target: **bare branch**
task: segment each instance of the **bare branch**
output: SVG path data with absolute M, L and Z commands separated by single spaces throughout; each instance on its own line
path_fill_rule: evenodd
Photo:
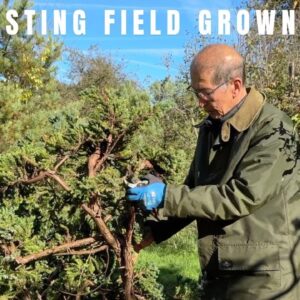
M 134 229 L 134 225 L 136 216 L 136 211 L 134 206 L 131 206 L 130 211 L 130 219 L 126 230 L 125 241 L 125 247 L 123 247 L 122 256 L 122 263 L 125 267 L 125 271 L 122 275 L 123 279 L 124 289 L 125 299 L 134 299 L 133 294 L 134 296 L 133 285 L 133 280 L 134 270 L 132 254 L 132 238 Z
M 37 176 L 30 179 L 24 179 L 14 182 L 14 184 L 19 183 L 25 184 L 27 185 L 35 183 L 40 181 L 46 178 L 46 177 L 50 177 L 53 179 L 65 189 L 65 190 L 69 191 L 72 189 L 63 181 L 64 180 L 52 171 L 41 171 Z
M 66 155 L 58 162 L 54 168 L 54 172 L 58 172 L 57 171 L 60 167 L 60 166 L 64 164 L 64 162 L 70 158 L 71 156 L 72 155 L 78 151 L 83 144 L 83 143 L 81 140 L 76 147 L 70 151 L 70 153 Z
M 100 252 L 107 250 L 109 247 L 106 245 L 104 245 L 93 249 L 77 251 L 70 251 L 56 254 L 56 256 L 74 255 L 92 255 L 97 253 Z
M 62 178 L 53 172 L 47 172 L 47 176 L 48 176 L 52 178 L 58 183 L 67 191 L 71 191 L 71 188 L 66 184 Z
M 46 178 L 47 174 L 47 172 L 45 171 L 40 171 L 38 175 L 32 178 L 28 179 L 22 179 L 14 182 L 14 184 L 19 183 L 25 184 L 27 185 L 35 183 L 40 181 Z
M 120 245 L 118 240 L 116 239 L 108 228 L 103 220 L 99 214 L 90 208 L 85 204 L 82 204 L 81 206 L 83 210 L 89 214 L 95 222 L 99 230 L 99 231 L 109 246 L 111 246 L 115 252 L 118 258 L 119 256 L 120 258 Z
M 127 131 L 128 130 L 124 130 L 114 141 L 113 143 L 111 135 L 109 136 L 108 141 L 108 146 L 105 153 L 102 158 L 98 161 L 95 167 L 95 173 L 100 170 L 102 166 L 109 156 L 117 144 L 125 135 Z
M 94 177 L 96 174 L 95 168 L 97 164 L 97 161 L 100 159 L 101 153 L 100 147 L 97 147 L 94 153 L 91 155 L 90 156 L 88 160 L 88 176 L 90 177 Z
M 67 251 L 68 249 L 77 248 L 90 245 L 96 242 L 98 240 L 97 239 L 93 237 L 89 237 L 84 239 L 78 240 L 60 245 L 40 252 L 25 256 L 24 257 L 20 256 L 15 259 L 18 264 L 20 264 L 24 265 L 32 261 L 35 261 L 46 257 L 63 251 Z
M 58 162 L 54 168 L 54 170 L 56 173 L 60 166 L 61 166 L 65 163 L 64 162 L 70 158 L 70 155 L 67 155 L 65 156 Z
M 112 215 L 108 215 L 104 217 L 104 221 L 105 223 L 109 222 L 112 218 Z
M 132 238 L 134 230 L 134 225 L 136 217 L 136 210 L 134 206 L 132 205 L 130 209 L 130 218 L 126 232 L 126 245 L 130 247 L 131 247 Z

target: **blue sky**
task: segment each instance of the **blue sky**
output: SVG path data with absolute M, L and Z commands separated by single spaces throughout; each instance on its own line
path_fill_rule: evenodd
M 223 9 L 227 9 L 232 11 L 232 21 L 234 24 L 234 14 L 236 7 L 240 5 L 240 0 L 207 1 L 185 0 L 187 1 L 175 0 L 158 1 L 134 0 L 110 0 L 98 1 L 94 0 L 84 1 L 77 1 L 66 0 L 62 1 L 35 1 L 34 9 L 38 11 L 43 9 L 47 10 L 47 25 L 49 30 L 53 31 L 53 22 L 52 13 L 54 9 L 63 9 L 67 10 L 67 35 L 57 37 L 68 47 L 76 48 L 85 51 L 92 45 L 97 45 L 101 52 L 111 55 L 116 62 L 125 62 L 125 71 L 134 79 L 138 81 L 143 85 L 148 85 L 155 80 L 162 79 L 167 75 L 176 76 L 184 58 L 184 47 L 198 31 L 198 23 L 197 19 L 199 10 L 206 9 L 210 10 L 212 14 L 212 28 L 215 32 L 217 20 L 216 15 L 218 10 Z M 173 36 L 166 35 L 167 10 L 174 9 L 180 11 L 180 34 Z M 81 36 L 74 35 L 72 21 L 73 11 L 81 8 L 86 14 L 86 34 Z M 138 36 L 132 34 L 132 11 L 136 9 L 141 9 L 145 11 L 144 16 L 144 24 L 141 26 L 145 31 L 144 35 Z M 104 10 L 113 9 L 117 12 L 115 18 L 116 22 L 112 27 L 111 35 L 104 35 Z M 159 36 L 150 35 L 150 22 L 149 17 L 151 8 L 157 11 L 157 28 L 163 33 Z M 121 35 L 120 30 L 120 13 L 121 9 L 127 10 L 127 35 Z M 58 78 L 63 79 L 68 67 L 63 59 L 58 65 Z M 171 58 L 171 66 L 168 71 L 164 64 L 166 57 Z M 209 37 L 215 37 L 214 33 Z

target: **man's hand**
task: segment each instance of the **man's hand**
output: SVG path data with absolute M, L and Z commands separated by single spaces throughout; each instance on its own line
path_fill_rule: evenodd
M 166 186 L 163 182 L 153 182 L 152 184 L 150 180 L 150 184 L 143 186 L 133 188 L 129 188 L 127 191 L 127 197 L 129 201 L 143 201 L 145 206 L 147 210 L 151 210 L 155 208 L 157 208 L 163 205 L 164 196 L 165 192 Z
M 140 243 L 134 245 L 133 247 L 136 252 L 139 253 L 139 251 L 152 244 L 154 240 L 154 238 L 152 234 L 152 232 L 151 234 L 150 232 L 146 234 Z

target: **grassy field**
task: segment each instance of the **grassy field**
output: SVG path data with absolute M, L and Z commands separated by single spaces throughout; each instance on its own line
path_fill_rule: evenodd
M 137 263 L 137 267 L 153 263 L 159 270 L 158 280 L 163 286 L 163 291 L 165 299 L 197 299 L 197 283 L 200 272 L 197 247 L 197 236 L 195 224 L 192 224 L 178 233 L 168 240 L 158 245 L 152 245 L 140 252 Z

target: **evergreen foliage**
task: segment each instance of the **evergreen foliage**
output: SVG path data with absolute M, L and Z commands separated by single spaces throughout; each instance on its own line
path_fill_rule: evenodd
M 3 1 L 0 5 L 0 74 L 3 79 L 15 83 L 23 89 L 23 100 L 25 101 L 30 98 L 34 90 L 48 89 L 46 83 L 54 79 L 52 76 L 54 69 L 53 63 L 60 57 L 61 45 L 55 41 L 50 37 L 45 38 L 35 32 L 32 36 L 26 34 L 27 21 L 23 12 L 31 7 L 30 1 L 24 0 L 17 0 L 12 3 L 9 1 Z M 13 7 L 18 13 L 18 17 L 17 21 L 19 26 L 18 34 L 14 35 L 10 35 L 6 32 L 5 28 L 7 24 L 6 17 L 6 12 Z
M 292 9 L 298 6 L 299 2 L 295 1 L 276 0 L 266 1 L 251 0 L 247 2 L 248 9 L 269 10 L 277 10 L 277 21 L 274 28 L 274 34 L 270 35 L 258 35 L 256 31 L 252 28 L 249 34 L 240 41 L 239 47 L 241 51 L 246 58 L 247 65 L 246 66 L 248 80 L 247 85 L 254 85 L 267 95 L 267 98 L 271 103 L 287 113 L 295 121 L 295 125 L 300 133 L 299 120 L 300 103 L 299 101 L 300 91 L 299 87 L 300 75 L 300 60 L 299 49 L 300 35 L 297 29 L 297 25 L 300 19 L 300 13 L 299 9 L 295 9 L 295 22 L 296 26 L 294 35 L 282 35 L 282 22 L 281 18 L 282 10 Z M 257 21 L 254 17 L 253 24 Z
M 183 175 L 188 167 L 193 148 L 185 142 L 189 135 L 183 135 L 184 131 L 189 132 L 190 140 L 195 140 L 190 120 L 176 109 L 176 103 L 164 100 L 152 105 L 147 94 L 131 82 L 125 81 L 116 89 L 102 90 L 93 85 L 83 90 L 73 111 L 62 110 L 52 115 L 49 119 L 47 131 L 40 139 L 26 136 L 0 156 L 1 222 L 1 271 L 0 290 L 3 295 L 17 297 L 29 296 L 33 298 L 37 295 L 55 299 L 67 294 L 88 295 L 92 298 L 101 295 L 117 298 L 124 296 L 124 275 L 119 267 L 126 267 L 124 252 L 127 248 L 126 242 L 130 244 L 128 224 L 132 218 L 132 210 L 125 199 L 124 178 L 141 176 L 144 168 L 154 165 L 166 180 L 173 181 L 183 180 Z M 157 299 L 162 288 L 156 287 L 157 270 L 135 277 L 136 293 L 146 293 L 148 299 Z M 139 240 L 141 228 L 138 221 L 134 226 L 135 233 L 132 240 Z M 137 220 L 142 222 L 144 215 L 140 209 L 137 213 Z M 129 246 L 129 261 L 133 252 Z M 42 251 L 51 249 L 51 255 Z M 178 123 L 182 127 L 180 131 L 173 130 L 178 128 Z M 176 140 L 182 148 L 175 147 Z M 153 278 L 145 281 L 145 275 Z
M 30 1 L 21 1 L 3 1 L 0 5 L 0 90 L 1 97 L 0 102 L 1 109 L 0 114 L 0 120 L 1 124 L 0 133 L 1 138 L 0 151 L 7 149 L 12 144 L 23 136 L 25 132 L 31 129 L 41 133 L 45 126 L 45 122 L 48 117 L 48 112 L 58 107 L 59 94 L 57 92 L 57 83 L 54 77 L 55 73 L 55 68 L 54 63 L 59 59 L 61 51 L 61 44 L 54 40 L 51 36 L 43 37 L 36 32 L 32 35 L 27 35 L 26 32 L 27 21 L 23 12 L 31 7 Z M 19 32 L 15 35 L 11 35 L 7 34 L 5 28 L 7 24 L 6 17 L 6 13 L 8 9 L 15 9 L 18 13 L 18 18 Z

